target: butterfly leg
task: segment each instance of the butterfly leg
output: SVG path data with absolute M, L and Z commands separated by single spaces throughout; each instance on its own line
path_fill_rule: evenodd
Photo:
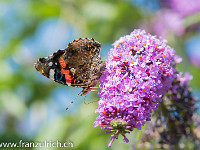
M 92 89 L 100 89 L 100 87 L 89 87 Z
M 98 90 L 90 90 L 93 92 L 98 92 Z
M 90 104 L 96 102 L 98 102 L 98 100 L 96 101 L 94 101 L 86 103 L 84 104 Z
M 88 104 L 85 102 L 86 96 L 85 94 L 84 100 L 84 104 Z

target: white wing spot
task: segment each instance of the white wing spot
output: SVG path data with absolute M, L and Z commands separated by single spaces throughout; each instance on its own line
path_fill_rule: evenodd
M 50 61 L 48 65 L 51 66 L 54 64 L 51 62 Z
M 71 83 L 67 82 L 65 83 L 69 86 L 71 86 Z
M 54 80 L 54 76 L 55 72 L 54 69 L 50 69 L 49 74 L 49 78 L 53 80 Z

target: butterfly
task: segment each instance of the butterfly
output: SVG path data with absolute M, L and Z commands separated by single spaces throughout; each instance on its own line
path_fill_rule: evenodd
M 61 49 L 55 52 L 51 55 L 47 57 L 43 57 L 39 58 L 35 64 L 35 67 L 37 71 L 46 77 L 49 78 L 54 81 L 64 85 L 75 87 L 80 87 L 84 89 L 80 92 L 83 93 L 80 95 L 85 95 L 89 93 L 96 85 L 98 83 L 103 71 L 104 71 L 105 67 L 105 62 L 101 61 L 100 52 L 101 48 L 101 44 L 97 41 L 92 38 L 93 39 L 85 38 L 81 38 L 79 39 L 69 43 L 67 47 L 65 49 Z

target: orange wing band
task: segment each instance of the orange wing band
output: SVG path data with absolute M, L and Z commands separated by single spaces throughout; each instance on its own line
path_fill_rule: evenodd
M 71 78 L 70 74 L 69 76 L 70 71 L 65 69 L 61 69 L 61 72 L 65 75 L 65 79 L 67 83 L 71 83 L 72 78 Z
M 70 74 L 69 76 L 70 71 L 62 68 L 67 68 L 66 67 L 66 63 L 63 57 L 62 56 L 59 60 L 59 62 L 61 66 L 62 67 L 61 71 L 65 76 L 66 83 L 71 83 L 71 82 L 73 78 L 71 78 Z
M 63 57 L 62 56 L 59 60 L 59 62 L 62 68 L 65 68 L 66 66 L 66 65 L 65 61 Z

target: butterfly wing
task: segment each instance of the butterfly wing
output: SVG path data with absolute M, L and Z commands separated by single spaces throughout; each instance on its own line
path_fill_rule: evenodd
M 83 88 L 82 95 L 84 95 L 88 93 L 91 89 L 91 87 L 94 87 L 98 82 L 100 78 L 101 74 L 105 67 L 105 63 L 101 61 L 100 55 L 101 45 L 101 44 L 93 39 L 84 38 L 80 38 L 80 39 L 74 41 L 68 44 L 67 48 L 64 50 L 59 50 L 52 55 L 48 57 L 43 57 L 39 59 L 38 60 L 35 65 L 36 70 L 45 76 L 57 82 L 65 85 L 77 87 L 81 87 Z

